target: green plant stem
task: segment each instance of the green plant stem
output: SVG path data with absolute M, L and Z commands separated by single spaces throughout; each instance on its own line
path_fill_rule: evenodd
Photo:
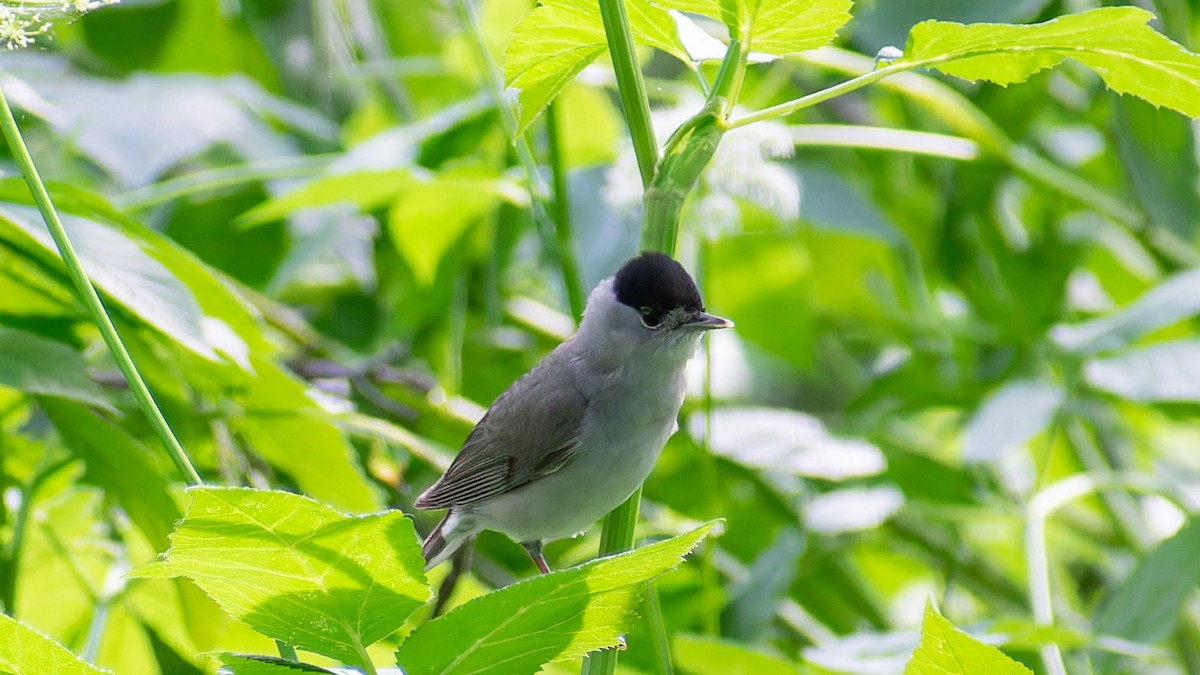
M 861 88 L 887 77 L 917 67 L 911 64 L 892 65 L 865 73 L 851 79 L 793 100 L 769 107 L 728 122 L 728 128 L 732 129 L 765 120 L 786 116 Z
M 113 201 L 121 209 L 134 211 L 143 210 L 176 199 L 215 190 L 274 179 L 307 177 L 317 175 L 339 156 L 335 153 L 259 161 L 187 174 L 128 192 Z
M 7 564 L 0 572 L 0 600 L 4 613 L 16 619 L 16 589 L 21 552 L 32 506 L 38 490 L 44 483 L 61 469 L 71 464 L 75 458 L 66 458 L 38 471 L 21 492 L 20 502 L 13 516 L 11 540 L 7 556 Z
M 289 661 L 298 662 L 298 655 L 294 647 L 288 643 L 280 640 L 275 640 L 276 647 L 281 657 Z
M 504 97 L 504 84 L 502 76 L 489 50 L 474 6 L 470 0 L 456 0 L 455 5 L 461 23 L 467 28 L 473 50 L 485 77 L 487 90 L 500 116 L 502 125 L 529 183 L 532 197 L 531 207 L 533 217 L 544 246 L 558 265 L 569 300 L 572 287 L 579 288 L 578 266 L 575 262 L 571 246 L 559 246 L 558 226 L 550 220 L 549 213 L 550 190 L 538 166 L 532 151 L 524 135 L 518 134 L 517 122 L 511 107 Z
M 601 15 L 618 85 L 619 95 L 635 151 L 643 186 L 648 187 L 653 179 L 658 161 L 658 147 L 655 137 L 643 76 L 635 52 L 624 0 L 599 0 Z
M 618 85 L 619 95 L 636 156 L 643 187 L 648 188 L 654 179 L 658 160 L 658 150 L 642 73 L 634 49 L 631 30 L 623 0 L 599 0 L 600 11 Z M 606 516 L 603 522 L 599 554 L 603 556 L 631 549 L 639 513 L 641 493 L 640 486 L 627 501 Z M 607 650 L 585 658 L 582 670 L 583 675 L 611 675 L 616 672 L 617 650 Z M 666 654 L 665 660 L 669 667 L 670 659 L 665 627 L 659 615 L 658 620 L 648 622 L 648 628 L 656 653 Z M 651 581 L 646 588 L 647 602 L 657 602 L 648 598 L 657 595 L 656 587 Z M 662 251 L 673 255 L 673 239 L 670 249 Z M 644 229 L 642 241 L 646 241 Z
M 137 403 L 166 448 L 180 475 L 190 485 L 203 484 L 202 480 L 159 409 L 118 334 L 97 293 L 84 270 L 33 162 L 2 88 L 0 88 L 0 129 L 22 174 L 71 278 L 88 312 L 98 328 L 118 367 L 124 376 Z
M 546 110 L 546 121 L 549 157 L 552 175 L 554 218 L 558 251 L 570 251 L 572 244 L 572 231 L 568 181 L 564 155 L 561 143 L 561 124 L 558 102 L 552 102 Z M 564 284 L 572 316 L 577 322 L 582 315 L 586 299 L 584 293 L 578 268 L 573 255 L 560 256 Z

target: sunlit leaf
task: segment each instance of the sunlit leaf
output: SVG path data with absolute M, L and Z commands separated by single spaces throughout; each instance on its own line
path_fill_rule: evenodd
M 412 267 L 417 278 L 426 283 L 432 283 L 441 259 L 467 230 L 481 220 L 504 198 L 521 201 L 523 193 L 506 185 L 503 181 L 495 178 L 451 174 L 440 176 L 429 182 L 423 182 L 399 195 L 389 211 L 388 230 L 397 249 Z
M 1093 622 L 1094 631 L 1100 635 L 1118 637 L 1138 642 L 1152 644 L 1166 638 L 1177 626 L 1182 608 L 1200 579 L 1200 568 L 1194 562 L 1200 558 L 1200 524 L 1193 520 L 1188 522 L 1178 533 L 1160 544 L 1142 559 L 1134 570 L 1107 600 Z M 1094 652 L 1092 663 L 1097 673 L 1115 672 L 1112 668 L 1117 662 L 1117 656 L 1110 652 Z
M 234 675 L 301 675 L 305 673 L 315 673 L 329 675 L 336 675 L 333 671 L 310 664 L 294 662 L 278 657 L 255 655 L 223 654 L 219 657 L 222 664 Z
M 46 675 L 52 672 L 56 675 L 100 675 L 104 672 L 88 664 L 60 644 L 39 632 L 17 621 L 6 615 L 0 614 L 0 669 L 12 675 Z
M 351 204 L 363 211 L 369 211 L 384 205 L 411 184 L 410 171 L 402 169 L 373 171 L 359 171 L 318 178 L 297 189 L 264 202 L 244 214 L 239 220 L 246 225 L 262 224 L 283 218 L 297 210 L 343 203 Z
M 358 517 L 346 515 L 305 497 L 287 493 L 235 488 L 194 488 L 188 491 L 193 501 L 171 537 L 171 547 L 162 561 L 140 569 L 135 575 L 155 577 L 187 576 L 218 602 L 223 609 L 269 637 L 352 664 L 364 664 L 365 647 L 395 631 L 429 597 L 418 543 L 411 521 L 397 511 Z
M 904 503 L 904 495 L 897 488 L 890 486 L 860 488 L 843 488 L 818 495 L 810 500 L 805 509 L 805 523 L 810 530 L 826 535 L 833 535 L 873 529 L 881 525 L 899 512 Z
M 1190 270 L 1172 276 L 1141 296 L 1133 303 L 1112 314 L 1080 324 L 1055 326 L 1051 334 L 1052 339 L 1062 347 L 1071 351 L 1087 354 L 1117 349 L 1124 347 L 1143 335 L 1159 328 L 1168 326 L 1200 312 L 1200 270 Z
M 790 473 L 801 476 L 837 481 L 880 474 L 887 469 L 887 463 L 882 453 L 875 445 L 859 439 L 841 438 L 830 433 L 818 418 L 795 411 L 783 409 L 723 407 L 713 411 L 710 420 L 699 412 L 690 417 L 688 427 L 694 437 L 703 437 L 707 426 L 713 451 L 734 461 L 757 469 Z
M 1200 117 L 1200 58 L 1146 25 L 1154 16 L 1148 11 L 1132 6 L 1098 8 L 1033 25 L 979 24 L 966 25 L 950 22 L 926 21 L 915 26 L 910 33 L 903 57 L 894 63 L 927 66 L 967 80 L 983 80 L 1003 85 L 1022 82 L 1034 74 L 1071 58 L 1096 72 L 1113 91 L 1137 96 L 1156 106 L 1164 106 L 1193 117 Z
M 797 665 L 778 657 L 755 650 L 736 642 L 698 635 L 678 634 L 673 640 L 672 655 L 679 668 L 692 675 L 794 675 L 800 671 Z
M 206 358 L 217 360 L 218 356 L 205 338 L 201 324 L 202 312 L 193 293 L 165 267 L 140 248 L 138 243 L 121 232 L 94 220 L 63 212 L 61 220 L 85 270 L 98 288 L 135 314 L 143 321 L 188 349 Z M 0 216 L 43 249 L 57 256 L 57 250 L 36 208 L 5 203 L 0 209 Z
M 1200 340 L 1186 340 L 1151 345 L 1130 350 L 1119 355 L 1087 362 L 1084 371 L 1085 378 L 1092 386 L 1130 400 L 1148 402 L 1161 401 L 1200 402 Z
M 1005 655 L 998 649 L 978 641 L 958 629 L 936 611 L 931 603 L 927 603 L 922 630 L 921 641 L 904 671 L 905 675 L 974 675 L 982 672 L 991 675 L 1031 675 L 1032 671 Z
M 68 399 L 110 410 L 114 409 L 98 386 L 85 375 L 86 365 L 81 355 L 65 344 L 24 331 L 0 327 L 0 385 L 11 387 L 27 393 Z
M 234 419 L 233 426 L 240 433 L 249 449 L 292 479 L 303 492 L 335 507 L 357 512 L 376 511 L 381 505 L 378 489 L 367 479 L 357 461 L 355 452 L 328 412 L 320 407 L 309 395 L 305 385 L 274 364 L 260 358 L 251 357 L 256 376 L 237 398 L 245 414 Z
M 181 514 L 170 492 L 167 479 L 149 455 L 150 451 L 120 427 L 79 406 L 65 402 L 43 401 L 43 408 L 58 430 L 68 448 L 86 463 L 85 480 L 100 487 L 121 506 L 157 551 L 166 550 L 172 526 Z
M 1007 452 L 1024 444 L 1047 427 L 1057 412 L 1063 400 L 1063 393 L 1060 387 L 1048 382 L 1034 381 L 1014 381 L 1006 384 L 988 398 L 972 417 L 966 430 L 963 448 L 963 458 L 970 462 L 984 462 L 995 461 Z
M 626 553 L 522 581 L 476 599 L 418 627 L 401 646 L 397 659 L 407 675 L 495 672 L 535 672 L 543 664 L 580 656 L 594 650 L 616 646 L 618 637 L 628 628 L 644 582 L 674 568 L 716 525 L 710 523 L 692 532 Z
M 851 0 L 656 0 L 657 4 L 679 10 L 703 15 L 723 22 L 729 29 L 731 35 L 739 39 L 746 50 L 778 56 L 789 55 L 822 47 L 833 41 L 839 29 L 850 20 Z
M 516 28 L 505 52 L 505 79 L 508 87 L 514 95 L 519 134 L 541 112 L 566 84 L 575 78 L 586 66 L 608 48 L 598 4 L 592 0 L 551 0 L 536 7 Z M 679 39 L 674 21 L 668 12 L 645 0 L 629 0 L 626 5 L 634 42 L 662 50 L 689 64 L 690 58 Z

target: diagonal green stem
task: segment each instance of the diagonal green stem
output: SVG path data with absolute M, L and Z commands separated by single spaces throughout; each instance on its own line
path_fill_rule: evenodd
M 617 81 L 619 94 L 636 155 L 643 186 L 649 186 L 654 177 L 658 158 L 658 147 L 655 137 L 643 76 L 635 51 L 624 0 L 599 0 L 600 10 Z
M 36 204 L 63 260 L 67 271 L 78 291 L 88 312 L 98 328 L 119 369 L 127 380 L 134 398 L 165 446 L 179 473 L 188 484 L 197 485 L 204 483 L 163 416 L 119 336 L 96 291 L 84 270 L 33 162 L 2 89 L 0 87 L 0 129 L 24 178 Z

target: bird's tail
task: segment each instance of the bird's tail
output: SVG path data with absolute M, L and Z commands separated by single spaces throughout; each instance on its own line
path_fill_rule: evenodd
M 424 541 L 422 548 L 422 552 L 426 562 L 425 569 L 427 570 L 448 559 L 457 550 L 471 539 L 479 531 L 470 517 L 461 515 L 452 509 L 431 532 Z

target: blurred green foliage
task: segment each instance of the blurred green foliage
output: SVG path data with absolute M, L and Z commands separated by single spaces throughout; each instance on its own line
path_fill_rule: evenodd
M 917 645 L 921 623 L 951 620 L 1040 674 L 1059 648 L 1071 672 L 1200 673 L 1194 513 L 1200 505 L 1200 325 L 1200 200 L 1195 121 L 1106 89 L 1099 76 L 1070 60 L 1006 88 L 910 72 L 792 115 L 729 130 L 684 209 L 678 249 L 713 311 L 737 321 L 698 356 L 680 426 L 647 484 L 639 541 L 662 539 L 721 516 L 725 531 L 658 584 L 678 672 L 901 673 Z M 460 14 L 442 0 L 126 0 L 56 28 L 56 40 L 0 59 L 0 79 L 87 267 L 164 413 L 203 474 L 217 484 L 295 489 L 345 512 L 403 509 L 438 475 L 488 403 L 571 331 L 574 320 L 543 201 L 505 130 Z M 274 653 L 271 641 L 231 618 L 191 581 L 123 576 L 167 549 L 167 534 L 189 501 L 78 302 L 7 155 L 0 197 L 0 592 L 5 611 L 97 665 L 122 673 L 211 673 L 210 652 Z M 555 128 L 536 112 L 554 96 L 549 88 L 518 118 L 540 173 L 565 175 L 570 250 L 588 289 L 638 248 L 642 189 L 607 60 L 601 37 L 554 104 Z M 734 119 L 868 72 L 883 47 L 904 47 L 909 28 L 925 19 L 1030 23 L 1093 7 L 1095 2 L 862 0 L 831 49 L 748 66 Z M 697 45 L 668 45 L 673 53 L 641 50 L 659 140 L 700 109 L 704 99 L 684 58 Z M 452 606 L 532 573 L 522 552 L 501 536 L 484 534 Z M 482 0 L 477 5 L 487 50 L 497 64 L 532 3 Z M 1156 0 L 1154 28 L 1188 48 L 1200 40 L 1200 6 L 1193 0 Z M 620 665 L 629 672 L 655 672 L 644 629 L 634 624 Z M 594 557 L 595 533 L 546 548 L 555 568 Z M 393 633 L 369 652 L 386 663 L 402 636 Z M 29 629 L 0 618 L 0 646 Z M 694 16 L 688 26 L 722 36 L 721 24 Z M 415 529 L 427 532 L 435 515 L 414 512 Z M 1193 85 L 1161 94 L 1196 100 Z M 702 1 L 661 3 L 694 10 Z

